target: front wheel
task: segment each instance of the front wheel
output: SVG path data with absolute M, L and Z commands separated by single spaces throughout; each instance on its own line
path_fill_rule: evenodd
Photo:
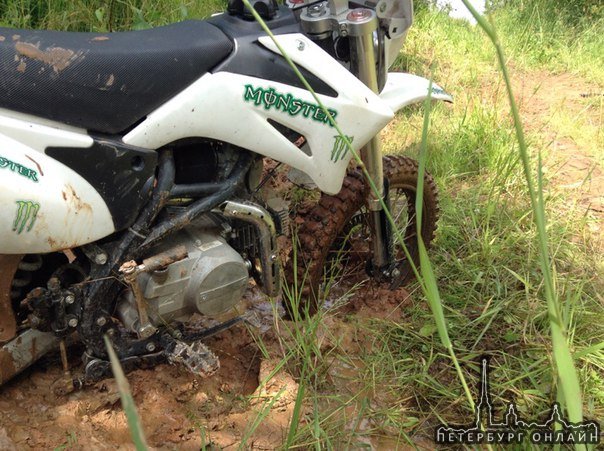
M 287 306 L 291 317 L 295 308 L 303 315 L 316 313 L 324 294 L 339 281 L 357 283 L 360 277 L 366 277 L 367 262 L 371 259 L 371 234 L 365 201 L 368 188 L 360 171 L 356 170 L 345 177 L 342 190 L 336 196 L 323 195 L 316 206 L 301 214 L 294 254 L 289 262 L 296 267 L 289 272 L 290 286 L 301 285 L 298 296 L 288 296 L 296 306 Z M 389 179 L 391 214 L 404 239 L 408 252 L 415 265 L 419 265 L 419 255 L 415 206 L 418 177 L 418 165 L 415 160 L 402 156 L 386 156 L 383 161 L 385 177 Z M 439 212 L 437 188 L 432 176 L 425 172 L 421 234 L 427 248 L 433 239 Z M 414 275 L 411 264 L 399 243 L 395 241 L 394 253 L 397 265 L 398 283 L 402 284 L 410 281 Z

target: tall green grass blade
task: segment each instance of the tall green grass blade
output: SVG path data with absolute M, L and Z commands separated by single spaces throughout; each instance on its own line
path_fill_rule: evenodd
M 300 422 L 304 399 L 306 391 L 307 372 L 308 364 L 307 360 L 304 360 L 302 371 L 302 374 L 299 381 L 298 391 L 295 402 L 288 432 L 285 445 L 286 449 L 290 449 L 294 443 Z
M 600 351 L 604 350 L 604 342 L 600 342 L 602 343 L 595 344 L 575 353 L 574 355 L 575 359 L 579 359 L 584 358 L 590 355 L 591 354 L 595 354 L 599 352 Z
M 559 380 L 559 385 L 571 422 L 581 422 L 583 418 L 582 411 L 582 395 L 578 377 L 570 349 L 568 345 L 564 324 L 560 314 L 559 301 L 556 293 L 552 271 L 552 263 L 549 253 L 548 240 L 541 171 L 541 162 L 539 158 L 537 189 L 534 184 L 528 149 L 525 139 L 518 108 L 513 93 L 513 89 L 507 67 L 505 56 L 494 27 L 481 15 L 475 10 L 468 0 L 462 0 L 477 22 L 487 35 L 495 48 L 498 61 L 505 83 L 516 132 L 520 156 L 528 189 L 535 222 L 537 229 L 540 268 L 543 276 L 545 293 L 548 308 L 549 320 L 551 330 L 553 353 Z
M 321 451 L 322 447 L 321 446 L 321 440 L 320 438 L 322 434 L 322 430 L 319 419 L 320 415 L 318 403 L 316 397 L 315 398 L 313 404 L 314 413 L 313 418 L 313 427 L 314 449 L 317 451 Z
M 416 216 L 417 232 L 420 260 L 420 270 L 426 295 L 436 324 L 438 333 L 442 344 L 449 353 L 452 360 L 470 406 L 473 412 L 475 408 L 473 399 L 453 348 L 449 335 L 442 303 L 436 279 L 433 270 L 421 232 L 423 209 L 424 179 L 426 169 L 428 134 L 430 122 L 431 105 L 432 79 L 430 79 L 428 90 L 428 96 L 425 101 L 424 106 L 424 119 L 418 169 L 418 184 L 416 194 Z
M 121 366 L 118 358 L 114 350 L 108 337 L 104 336 L 105 345 L 109 356 L 113 373 L 116 379 L 120 395 L 122 406 L 125 412 L 134 445 L 137 451 L 146 451 L 148 448 L 139 416 L 137 412 L 136 408 L 129 384 Z

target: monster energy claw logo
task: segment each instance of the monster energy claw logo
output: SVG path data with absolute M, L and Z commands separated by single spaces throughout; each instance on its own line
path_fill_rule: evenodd
M 336 162 L 342 160 L 345 158 L 348 152 L 349 148 L 348 144 L 353 142 L 354 137 L 350 136 L 345 136 L 346 140 L 341 135 L 335 135 L 334 138 L 334 144 L 331 155 L 331 161 Z M 346 141 L 348 139 L 348 143 Z
M 17 201 L 18 208 L 17 212 L 16 217 L 13 224 L 13 231 L 20 235 L 24 230 L 27 232 L 31 231 L 36 221 L 38 213 L 40 209 L 40 204 L 30 201 Z
M 287 113 L 291 116 L 296 116 L 301 115 L 312 120 L 332 126 L 328 117 L 320 106 L 294 97 L 290 94 L 285 94 L 277 92 L 274 88 L 265 89 L 261 87 L 256 87 L 247 84 L 244 90 L 244 101 L 252 103 L 257 106 L 262 106 L 267 110 L 273 109 Z M 328 110 L 334 120 L 337 115 L 337 111 L 333 110 Z

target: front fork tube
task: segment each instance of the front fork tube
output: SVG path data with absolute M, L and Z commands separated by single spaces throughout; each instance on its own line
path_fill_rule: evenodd
M 371 222 L 373 257 L 372 261 L 368 262 L 368 268 L 370 275 L 380 279 L 390 279 L 393 262 L 393 247 L 394 249 L 392 227 L 383 208 L 378 209 L 380 210 L 370 211 L 370 218 Z M 386 180 L 384 186 L 384 195 L 383 199 L 386 206 L 390 209 L 388 180 Z
M 383 168 L 380 147 L 379 135 L 376 135 L 361 151 L 361 157 L 364 164 L 370 177 L 378 191 L 376 194 L 373 189 L 369 189 L 366 201 L 370 214 L 372 237 L 373 259 L 370 266 L 375 276 L 377 272 L 381 273 L 389 268 L 391 263 L 392 235 L 391 226 L 382 205 L 382 200 L 389 209 L 388 181 L 384 179 L 383 172 Z
M 389 208 L 388 195 L 388 188 L 384 182 L 383 168 L 380 139 L 379 133 L 361 149 L 361 159 L 367 170 L 369 176 L 377 189 L 377 193 L 370 189 L 368 193 L 367 202 L 371 219 L 373 259 L 370 263 L 371 273 L 376 276 L 384 275 L 389 270 L 392 260 L 392 235 L 390 225 L 382 206 L 381 199 Z M 351 53 L 351 71 L 375 93 L 379 93 L 379 85 L 376 53 L 383 50 L 379 37 L 377 41 L 377 47 L 375 37 L 378 36 L 378 21 L 374 12 L 370 11 L 366 15 L 360 14 L 354 17 L 355 22 L 348 25 L 348 33 L 350 37 Z

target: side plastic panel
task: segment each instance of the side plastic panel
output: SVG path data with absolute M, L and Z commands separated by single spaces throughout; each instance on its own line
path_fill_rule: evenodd
M 23 144 L 39 152 L 44 152 L 47 147 L 73 147 L 86 148 L 92 146 L 93 140 L 85 130 L 37 117 L 0 108 L 0 134 L 18 141 Z
M 114 232 L 112 217 L 104 201 L 92 186 L 74 171 L 49 157 L 40 151 L 4 134 L 0 125 L 0 216 L 0 254 L 18 254 L 51 252 L 74 247 L 89 243 L 109 235 Z M 23 127 L 29 128 L 30 132 L 25 140 L 39 143 L 40 147 L 45 143 L 45 133 L 55 135 L 53 139 L 46 140 L 55 144 L 67 144 L 69 132 L 58 130 L 50 131 L 49 127 L 23 123 Z M 87 138 L 83 136 L 74 140 L 70 144 L 85 144 Z
M 309 92 L 303 89 L 269 80 L 224 72 L 207 74 L 180 94 L 148 116 L 146 120 L 124 137 L 124 143 L 153 150 L 178 139 L 197 136 L 220 140 L 245 148 L 287 164 L 308 174 L 322 191 L 333 194 L 340 190 L 347 166 L 352 156 Z M 394 114 L 391 108 L 323 50 L 300 33 L 277 36 L 280 43 L 295 62 L 315 74 L 338 93 L 337 97 L 319 95 L 320 99 L 335 117 L 338 124 L 357 151 L 393 118 Z M 292 143 L 271 124 L 269 120 L 305 136 L 309 148 L 301 149 Z M 262 37 L 259 42 L 273 52 L 278 53 L 272 41 Z

